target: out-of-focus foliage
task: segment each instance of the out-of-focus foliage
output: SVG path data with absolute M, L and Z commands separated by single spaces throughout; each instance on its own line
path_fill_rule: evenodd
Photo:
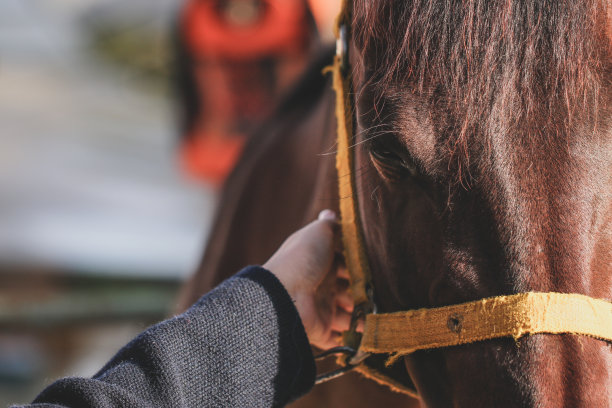
M 143 25 L 128 27 L 121 25 L 104 24 L 97 26 L 90 27 L 91 39 L 91 50 L 103 58 L 114 64 L 118 67 L 127 71 L 146 85 L 158 90 L 167 91 L 169 82 L 171 53 L 170 48 L 170 34 L 154 27 Z

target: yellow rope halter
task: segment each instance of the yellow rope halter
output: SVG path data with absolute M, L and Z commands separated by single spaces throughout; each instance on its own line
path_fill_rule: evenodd
M 345 344 L 364 353 L 391 355 L 386 365 L 392 364 L 398 357 L 420 350 L 453 346 L 502 337 L 518 338 L 539 333 L 584 335 L 607 341 L 612 341 L 612 303 L 578 294 L 546 293 L 527 293 L 483 299 L 472 302 L 444 307 L 379 314 L 371 314 L 374 308 L 371 279 L 363 244 L 356 194 L 355 176 L 352 170 L 354 157 L 353 110 L 350 70 L 346 58 L 351 13 L 350 1 L 344 0 L 337 24 L 338 51 L 331 69 L 336 96 L 337 136 L 337 164 L 342 231 L 346 262 L 351 278 L 351 288 L 355 303 L 352 328 L 344 336 Z M 414 389 L 407 388 L 385 375 L 368 367 L 367 360 L 356 369 L 400 391 L 415 395 Z M 366 315 L 363 336 L 356 332 L 356 320 Z

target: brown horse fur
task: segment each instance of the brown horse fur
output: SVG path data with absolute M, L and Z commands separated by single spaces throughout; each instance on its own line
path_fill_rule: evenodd
M 612 6 L 602 1 L 460 0 L 369 1 L 355 0 L 352 55 L 354 88 L 356 95 L 358 187 L 365 238 L 380 310 L 385 312 L 453 304 L 495 295 L 532 291 L 574 292 L 612 300 L 612 130 L 611 126 L 612 58 L 608 14 Z M 612 407 L 612 355 L 609 343 L 579 336 L 537 335 L 519 340 L 496 340 L 426 352 L 416 352 L 404 361 L 427 407 L 519 406 L 530 407 Z
M 352 59 L 356 105 L 358 197 L 379 309 L 383 312 L 452 304 L 488 296 L 536 290 L 580 293 L 612 300 L 612 137 L 610 104 L 612 79 L 609 3 L 593 0 L 354 0 Z M 305 100 L 294 99 L 252 142 L 228 183 L 202 266 L 189 287 L 188 303 L 247 263 L 262 263 L 289 233 L 313 218 L 318 209 L 337 206 L 332 156 L 317 155 L 334 149 L 333 97 L 325 91 L 324 81 L 311 78 L 302 90 Z M 404 361 L 427 407 L 603 407 L 612 406 L 612 355 L 608 343 L 578 336 L 536 335 L 516 341 L 504 339 L 415 353 Z M 319 387 L 297 404 L 304 406 L 397 406 L 417 403 L 353 376 Z

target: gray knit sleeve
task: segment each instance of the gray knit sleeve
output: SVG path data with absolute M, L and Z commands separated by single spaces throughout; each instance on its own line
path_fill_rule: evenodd
M 98 373 L 92 379 L 66 378 L 52 384 L 39 395 L 31 406 L 106 407 L 261 407 L 282 406 L 306 392 L 313 386 L 315 371 L 314 362 L 304 329 L 291 299 L 274 275 L 260 267 L 249 267 L 202 298 L 185 313 L 151 327 L 128 344 Z

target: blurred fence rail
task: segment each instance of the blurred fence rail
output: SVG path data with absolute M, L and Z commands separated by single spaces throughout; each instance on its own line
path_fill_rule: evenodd
M 130 321 L 153 321 L 164 317 L 172 309 L 177 290 L 181 282 L 179 279 L 127 278 L 102 276 L 91 276 L 64 272 L 60 274 L 22 273 L 18 276 L 14 273 L 0 271 L 0 330 L 54 330 L 66 327 L 81 325 L 94 325 L 107 322 Z
M 164 47 L 156 59 L 143 58 L 157 47 L 146 41 L 147 37 L 165 47 L 164 37 L 180 3 L 175 0 L 1 0 L 0 5 L 0 225 L 0 406 L 30 401 L 47 384 L 61 375 L 92 375 L 131 337 L 172 312 L 177 287 L 199 262 L 216 197 L 213 191 L 184 177 L 178 167 L 175 148 L 177 135 L 169 93 L 147 85 L 149 73 L 161 82 L 166 74 Z

